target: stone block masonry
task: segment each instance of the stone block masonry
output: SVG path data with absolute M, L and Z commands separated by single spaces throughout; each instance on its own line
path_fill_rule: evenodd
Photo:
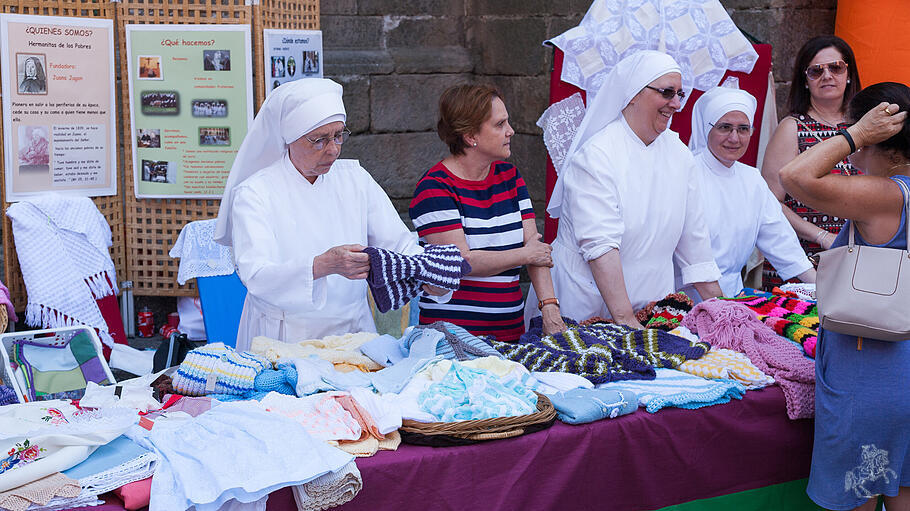
M 543 218 L 545 203 L 545 171 L 546 151 L 535 122 L 548 104 L 552 52 L 540 43 L 577 25 L 590 5 L 591 0 L 323 0 L 320 5 L 321 23 L 324 36 L 326 76 L 344 84 L 349 128 L 354 134 L 341 153 L 346 158 L 357 158 L 384 188 L 405 220 L 415 184 L 425 171 L 447 154 L 447 149 L 435 134 L 438 96 L 449 85 L 469 82 L 492 83 L 502 90 L 515 132 L 510 161 L 516 164 L 527 182 L 538 218 Z M 836 0 L 721 0 L 735 22 L 746 32 L 774 46 L 774 60 L 779 112 L 782 116 L 795 52 L 808 37 L 833 32 Z

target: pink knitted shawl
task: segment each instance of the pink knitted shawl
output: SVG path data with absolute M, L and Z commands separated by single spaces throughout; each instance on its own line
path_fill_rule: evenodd
M 793 419 L 814 417 L 815 408 L 814 397 L 815 375 L 814 362 L 806 358 L 798 346 L 779 336 L 769 327 L 759 320 L 753 311 L 738 303 L 712 299 L 699 304 L 685 316 L 682 324 L 699 336 L 700 340 L 708 342 L 715 348 L 725 348 L 744 353 L 761 371 L 772 376 L 782 389 L 786 400 L 788 418 Z

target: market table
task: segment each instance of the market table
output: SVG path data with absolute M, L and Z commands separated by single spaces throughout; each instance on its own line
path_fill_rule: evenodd
M 552 428 L 516 438 L 445 448 L 402 445 L 398 450 L 356 460 L 363 477 L 363 488 L 353 501 L 339 508 L 345 511 L 423 509 L 556 510 L 596 509 L 623 510 L 659 509 L 671 505 L 801 480 L 808 476 L 813 434 L 813 420 L 788 420 L 781 388 L 774 386 L 758 391 L 749 391 L 742 400 L 696 410 L 668 408 L 651 415 L 641 409 L 628 416 L 576 426 L 556 422 Z M 270 495 L 268 510 L 296 511 L 290 488 Z M 787 509 L 778 492 L 770 494 L 776 505 L 764 509 Z M 798 504 L 795 510 L 809 502 L 797 487 Z M 751 502 L 759 502 L 763 495 L 749 495 Z

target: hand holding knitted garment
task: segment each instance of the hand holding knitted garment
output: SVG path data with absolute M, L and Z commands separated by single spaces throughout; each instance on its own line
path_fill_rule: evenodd
M 370 258 L 370 269 L 367 281 L 379 312 L 385 312 L 402 307 L 412 298 L 419 294 L 421 285 L 425 284 L 452 291 L 457 290 L 462 277 L 470 273 L 472 267 L 461 255 L 460 249 L 454 245 L 427 245 L 422 255 L 408 256 L 375 247 L 368 247 L 363 250 Z

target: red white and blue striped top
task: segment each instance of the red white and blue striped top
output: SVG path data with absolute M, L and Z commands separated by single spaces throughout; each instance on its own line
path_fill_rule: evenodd
M 535 217 L 524 181 L 514 165 L 500 160 L 492 163 L 488 177 L 479 181 L 464 180 L 454 175 L 440 162 L 431 168 L 418 182 L 409 210 L 410 216 L 421 238 L 429 234 L 459 229 L 464 231 L 468 246 L 473 250 L 508 250 L 522 247 L 524 243 L 523 220 Z M 484 277 L 467 276 L 462 279 L 460 286 L 448 303 L 440 304 L 424 298 L 420 300 L 420 324 L 428 324 L 437 321 L 447 321 L 460 326 L 475 335 L 492 335 L 502 341 L 516 341 L 524 332 L 522 294 L 519 285 L 520 267 L 514 267 L 494 276 Z

